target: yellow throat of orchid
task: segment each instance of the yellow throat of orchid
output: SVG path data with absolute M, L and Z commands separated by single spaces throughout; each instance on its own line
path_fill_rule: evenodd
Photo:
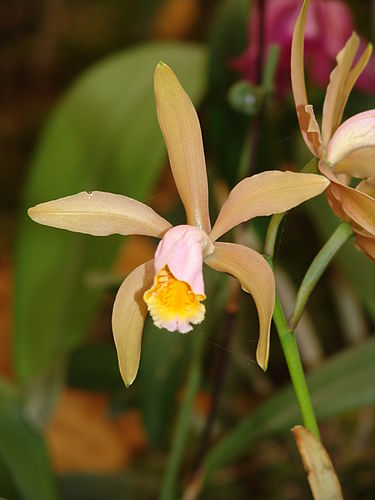
M 205 313 L 205 306 L 200 302 L 207 297 L 202 294 L 195 294 L 189 284 L 183 281 L 178 280 L 170 271 L 167 264 L 156 274 L 153 286 L 145 292 L 143 297 L 147 305 L 155 325 L 160 328 L 164 328 L 170 331 L 178 331 L 184 334 L 192 329 L 191 323 L 198 324 L 203 321 Z

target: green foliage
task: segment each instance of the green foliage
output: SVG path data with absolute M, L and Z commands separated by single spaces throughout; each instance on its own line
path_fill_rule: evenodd
M 157 44 L 153 43 L 127 50 L 109 58 L 88 71 L 71 89 L 51 117 L 43 134 L 31 168 L 23 203 L 24 211 L 34 204 L 85 190 L 101 190 L 121 193 L 144 201 L 158 177 L 165 158 L 165 148 L 157 123 L 153 91 L 153 72 L 157 63 L 162 59 L 172 66 L 195 103 L 202 97 L 205 79 L 205 53 L 201 46 L 185 44 Z M 84 338 L 101 294 L 88 286 L 86 275 L 91 270 L 105 270 L 110 267 L 121 243 L 121 238 L 115 237 L 101 239 L 39 226 L 23 215 L 20 226 L 17 245 L 14 354 L 15 368 L 18 377 L 25 381 L 44 371 L 60 357 L 81 342 Z
M 210 39 L 210 48 L 207 111 L 207 136 L 209 149 L 215 161 L 218 173 L 231 185 L 235 183 L 248 122 L 248 117 L 232 109 L 228 101 L 228 93 L 231 86 L 237 79 L 235 72 L 229 66 L 230 60 L 239 55 L 245 49 L 247 40 L 246 25 L 250 4 L 250 0 L 224 0 L 217 11 L 213 23 Z
M 314 407 L 317 417 L 322 419 L 365 406 L 375 404 L 375 391 L 373 381 L 375 377 L 375 366 L 373 361 L 375 354 L 375 338 L 370 338 L 360 345 L 351 348 L 330 359 L 317 369 L 307 378 L 312 397 Z M 292 387 L 290 385 L 268 400 L 248 417 L 242 420 L 240 424 L 213 447 L 207 455 L 204 466 L 206 473 L 234 460 L 246 451 L 253 440 L 265 435 L 287 429 L 302 421 Z
M 170 426 L 171 419 L 176 408 L 177 400 L 177 392 L 181 385 L 182 376 L 184 375 L 190 355 L 193 334 L 184 336 L 158 329 L 150 319 L 146 323 L 143 336 L 141 361 L 139 373 L 137 379 L 141 408 L 147 433 L 152 446 L 159 447 L 165 444 L 165 439 Z
M 375 268 L 374 263 L 355 248 L 353 237 L 344 246 L 337 255 L 335 259 L 335 263 L 340 269 L 351 284 L 367 311 L 375 322 L 375 304 L 374 300 L 375 292 Z M 310 215 L 323 241 L 328 239 L 339 224 L 339 220 L 333 213 L 324 197 L 318 197 L 306 204 L 309 210 Z
M 18 494 L 17 498 L 28 500 L 52 500 L 57 499 L 57 495 L 54 482 L 52 477 L 46 449 L 41 435 L 26 422 L 21 410 L 21 401 L 14 389 L 4 380 L 0 380 L 0 461 L 3 465 L 0 474 L 0 496 L 5 495 L 3 480 L 4 473 L 7 472 Z M 5 485 L 5 491 L 9 490 L 9 485 Z

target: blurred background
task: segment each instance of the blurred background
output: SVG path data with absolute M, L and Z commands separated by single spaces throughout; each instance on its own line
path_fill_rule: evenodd
M 164 143 L 157 124 L 152 82 L 155 66 L 161 59 L 171 66 L 200 112 L 209 176 L 212 221 L 230 189 L 243 177 L 269 169 L 301 170 L 310 157 L 300 137 L 289 82 L 289 55 L 291 34 L 301 2 L 290 0 L 33 0 L 0 1 L 0 72 L 1 76 L 0 159 L 0 496 L 8 499 L 51 500 L 158 499 L 176 447 L 176 425 L 184 414 L 188 439 L 181 453 L 173 499 L 181 497 L 203 466 L 208 472 L 200 498 L 307 499 L 311 496 L 290 428 L 301 420 L 276 332 L 272 332 L 270 365 L 265 375 L 255 363 L 258 320 L 252 300 L 243 293 L 233 299 L 231 279 L 207 270 L 207 320 L 186 337 L 158 330 L 147 320 L 144 333 L 140 371 L 134 384 L 126 390 L 119 374 L 111 330 L 111 312 L 116 290 L 128 272 L 152 256 L 158 242 L 140 237 L 96 238 L 39 226 L 26 217 L 27 207 L 55 198 L 94 189 L 124 194 L 145 202 L 173 223 L 184 224 L 184 215 L 169 169 Z M 352 239 L 345 244 L 315 290 L 296 334 L 325 443 L 343 486 L 345 498 L 375 499 L 375 363 L 375 266 L 354 248 Z M 375 2 L 311 0 L 311 22 L 306 31 L 306 62 L 310 100 L 320 118 L 325 89 L 337 53 L 354 28 L 361 35 L 362 45 L 375 39 Z M 276 277 L 278 290 L 286 311 L 291 311 L 297 289 L 309 264 L 339 222 L 322 196 L 295 209 L 286 217 L 277 246 Z M 375 107 L 375 62 L 373 57 L 349 100 L 345 116 Z M 246 227 L 241 237 L 252 247 L 261 250 L 269 218 L 259 218 Z M 190 385 L 192 366 L 199 371 L 199 381 L 191 413 L 180 411 Z

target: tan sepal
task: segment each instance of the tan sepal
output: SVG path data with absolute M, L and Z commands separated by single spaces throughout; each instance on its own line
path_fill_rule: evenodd
M 97 191 L 83 192 L 37 205 L 28 210 L 29 216 L 38 223 L 54 227 L 97 236 L 104 236 L 112 234 L 119 234 L 124 235 L 137 234 L 160 237 L 170 228 L 171 224 L 146 205 L 136 200 L 125 196 Z
M 139 266 L 129 274 L 122 284 L 118 291 L 114 304 L 112 316 L 112 326 L 114 339 L 116 347 L 120 371 L 125 384 L 127 387 L 132 384 L 137 374 L 140 359 L 142 335 L 144 323 L 147 312 L 147 306 L 143 299 L 143 294 L 153 284 L 154 273 L 153 260 Z
M 375 237 L 367 237 L 359 234 L 355 234 L 355 244 L 364 254 L 375 262 Z
M 286 211 L 323 192 L 329 184 L 328 180 L 321 175 L 296 173 L 287 171 L 283 172 L 275 170 L 261 173 L 245 179 L 235 186 L 221 210 L 210 234 L 210 238 L 214 241 L 235 226 L 257 216 L 265 216 Z
M 308 132 L 310 126 L 311 116 L 310 108 L 305 108 L 308 104 L 305 81 L 304 68 L 304 36 L 306 17 L 309 4 L 309 0 L 304 0 L 303 4 L 294 29 L 291 50 L 291 80 L 294 99 L 299 123 L 302 135 L 306 144 L 314 156 L 319 157 L 319 152 L 316 145 L 317 139 L 316 133 L 312 134 Z
M 305 468 L 312 493 L 315 500 L 338 500 L 343 499 L 341 487 L 330 458 L 327 452 L 320 441 L 308 430 L 300 425 L 296 425 L 292 430 Z
M 256 358 L 259 365 L 263 370 L 267 369 L 269 354 L 270 332 L 270 327 L 275 300 L 275 282 L 273 273 L 267 261 L 256 251 L 242 245 L 227 243 L 216 243 L 214 253 L 205 258 L 205 262 L 211 267 L 216 270 L 230 274 L 238 279 L 243 290 L 252 295 L 257 308 L 259 319 L 259 338 L 256 353 Z
M 328 166 L 320 162 L 319 168 L 331 181 L 329 190 L 338 204 L 340 205 L 340 210 L 344 212 L 344 219 L 349 222 L 353 221 L 361 228 L 362 228 L 370 234 L 375 236 L 375 199 L 367 194 L 358 190 L 342 184 L 337 177 Z
M 157 112 L 160 127 L 167 147 L 171 168 L 178 191 L 185 208 L 188 224 L 197 226 L 207 232 L 210 230 L 210 224 L 208 208 L 208 184 L 201 129 L 196 111 L 189 97 L 184 90 L 173 72 L 165 63 L 159 63 L 155 71 L 154 82 Z
M 346 103 L 350 93 L 356 81 L 369 60 L 372 50 L 371 44 L 369 44 L 354 67 L 352 68 L 353 62 L 359 46 L 359 37 L 354 31 L 343 49 L 339 52 L 336 58 L 337 64 L 331 73 L 330 77 L 330 81 L 327 89 L 323 107 L 322 128 L 323 145 L 326 146 L 337 128 L 340 124 Z

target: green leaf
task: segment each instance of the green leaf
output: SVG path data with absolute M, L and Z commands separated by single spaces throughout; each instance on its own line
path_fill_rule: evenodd
M 171 333 L 156 327 L 148 317 L 145 327 L 143 336 L 141 362 L 137 379 L 139 392 L 140 404 L 148 437 L 152 445 L 157 448 L 162 446 L 165 442 L 166 435 L 177 404 L 177 392 L 180 386 L 189 359 L 194 332 L 189 335 L 181 335 L 175 332 Z
M 375 366 L 374 362 L 375 350 L 375 338 L 370 338 L 361 344 L 343 352 L 328 361 L 310 375 L 307 379 L 317 417 L 322 419 L 365 406 L 375 404 Z M 252 440 L 261 436 L 287 429 L 294 425 L 301 423 L 301 418 L 292 387 L 288 386 L 270 399 L 243 421 L 212 448 L 206 457 L 203 470 L 208 473 L 214 469 L 232 461 L 245 452 Z
M 241 54 L 245 49 L 247 41 L 247 24 L 249 9 L 251 4 L 251 0 L 223 0 L 220 5 L 214 17 L 210 37 L 210 52 L 208 86 L 207 113 L 208 146 L 219 172 L 230 185 L 234 184 L 237 177 L 238 168 L 242 152 L 244 138 L 248 128 L 248 117 L 232 109 L 229 103 L 228 93 L 232 84 L 240 78 L 230 67 L 230 61 Z
M 164 445 L 169 432 L 173 427 L 172 421 L 178 403 L 178 392 L 184 379 L 194 343 L 196 335 L 202 335 L 205 342 L 209 342 L 214 335 L 217 341 L 217 334 L 219 330 L 225 303 L 228 295 L 228 281 L 225 275 L 212 270 L 205 266 L 204 271 L 204 281 L 207 298 L 205 302 L 206 308 L 206 316 L 204 322 L 194 327 L 193 331 L 186 335 L 182 335 L 176 332 L 171 333 L 154 326 L 150 318 L 146 321 L 142 343 L 142 351 L 140 369 L 136 380 L 142 414 L 149 440 L 154 447 L 158 448 Z
M 166 151 L 157 122 L 153 91 L 153 70 L 161 59 L 172 67 L 195 104 L 202 97 L 205 81 L 205 51 L 201 46 L 175 43 L 153 43 L 124 51 L 100 63 L 86 73 L 71 89 L 51 117 L 43 134 L 32 165 L 24 199 L 24 209 L 38 203 L 86 190 L 96 189 L 124 194 L 145 201 L 159 175 L 166 156 Z M 24 215 L 21 222 L 16 251 L 16 286 L 15 309 L 14 363 L 17 376 L 24 381 L 47 370 L 50 364 L 83 340 L 101 295 L 101 291 L 90 289 L 86 277 L 90 270 L 106 270 L 111 266 L 122 239 L 118 237 L 98 238 L 77 234 L 36 225 Z
M 361 299 L 366 309 L 375 321 L 375 303 L 374 299 L 375 293 L 375 267 L 374 263 L 358 250 L 355 248 L 353 239 L 351 239 L 342 248 L 335 258 L 335 262 L 352 285 L 357 294 Z M 327 240 L 331 235 L 339 224 L 339 220 L 334 214 L 328 205 L 325 197 L 320 196 L 308 202 L 306 206 L 323 240 Z
M 22 415 L 19 398 L 11 386 L 3 380 L 0 380 L 0 460 L 7 470 L 20 497 L 26 500 L 53 500 L 57 498 L 56 490 L 45 446 L 41 435 L 29 426 Z

